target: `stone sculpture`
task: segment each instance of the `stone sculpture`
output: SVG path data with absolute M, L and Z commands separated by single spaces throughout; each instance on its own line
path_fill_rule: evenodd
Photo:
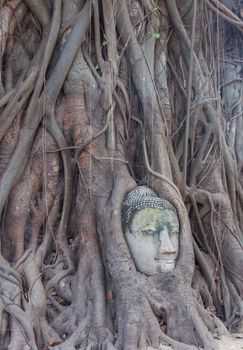
M 161 272 L 168 272 L 174 269 L 179 250 L 179 225 L 178 216 L 175 207 L 168 201 L 157 196 L 155 192 L 145 186 L 138 186 L 128 193 L 123 201 L 122 212 L 122 219 L 123 229 L 127 243 L 136 266 L 137 270 L 147 275 L 152 275 Z

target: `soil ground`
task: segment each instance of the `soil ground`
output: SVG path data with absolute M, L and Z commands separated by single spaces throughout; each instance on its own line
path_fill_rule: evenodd
M 219 345 L 219 350 L 242 350 L 243 348 L 243 333 L 239 334 L 234 334 L 230 336 L 221 336 L 219 340 L 218 338 L 217 341 Z M 160 350 L 172 350 L 172 347 L 163 345 L 161 345 L 159 349 Z M 155 349 L 150 347 L 148 350 L 155 350 Z
M 243 349 L 243 334 L 237 334 L 230 336 L 222 336 L 220 340 L 218 340 L 219 344 L 219 349 L 222 350 L 234 350 Z

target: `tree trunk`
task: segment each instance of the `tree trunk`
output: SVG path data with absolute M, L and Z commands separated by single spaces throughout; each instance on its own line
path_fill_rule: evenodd
M 7 0 L 1 2 L 0 109 L 0 211 L 1 215 L 0 276 L 0 348 L 5 350 L 50 349 L 60 350 L 83 349 L 125 350 L 155 348 L 165 343 L 175 349 L 218 349 L 215 336 L 239 329 L 243 315 L 243 244 L 242 229 L 243 178 L 242 129 L 243 124 L 242 83 L 242 4 L 231 6 L 228 1 L 176 0 L 76 0 L 71 2 L 66 0 Z M 142 186 L 148 190 L 157 203 L 169 203 L 179 221 L 179 248 L 174 269 L 149 274 L 142 273 L 126 237 L 124 222 L 124 200 Z M 145 258 L 148 247 L 144 246 L 140 254 Z

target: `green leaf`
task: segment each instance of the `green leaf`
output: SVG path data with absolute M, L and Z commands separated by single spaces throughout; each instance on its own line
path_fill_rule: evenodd
M 158 32 L 154 32 L 153 34 L 152 32 L 152 36 L 157 39 L 160 38 L 160 34 Z

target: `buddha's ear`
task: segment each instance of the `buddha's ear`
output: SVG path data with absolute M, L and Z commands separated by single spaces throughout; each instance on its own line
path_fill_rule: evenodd
M 136 237 L 136 235 L 132 230 L 131 225 L 128 229 L 127 227 L 125 234 L 129 234 L 135 237 Z
M 129 227 L 123 227 L 123 232 L 125 237 L 127 234 L 131 234 L 132 232 L 131 233 L 131 228 Z
M 133 233 L 135 232 L 133 232 L 131 227 L 129 227 L 126 231 L 127 233 L 132 235 L 135 236 L 137 235 Z

